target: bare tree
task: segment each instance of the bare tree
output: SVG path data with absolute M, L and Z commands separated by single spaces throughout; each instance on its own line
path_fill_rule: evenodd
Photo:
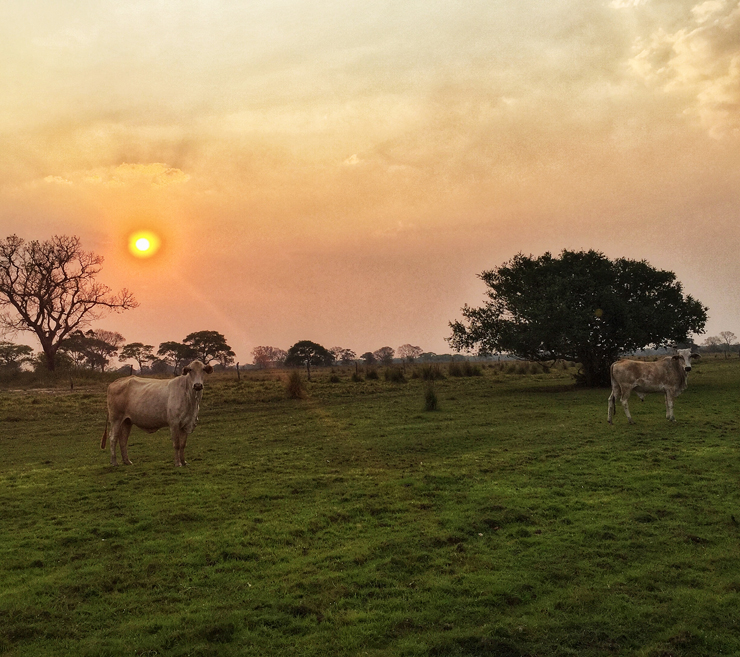
M 332 347 L 329 351 L 334 357 L 334 361 L 342 363 L 340 364 L 346 365 L 352 362 L 357 358 L 356 353 L 352 350 L 347 348 L 337 347 Z
M 405 344 L 400 346 L 397 353 L 400 358 L 407 360 L 407 362 L 411 363 L 423 353 L 424 353 L 420 347 L 409 344 Z
M 729 358 L 731 347 L 737 340 L 737 336 L 733 332 L 729 331 L 722 331 L 719 335 L 721 342 L 722 347 L 725 354 L 725 358 Z
M 269 346 L 257 346 L 252 350 L 253 362 L 255 365 L 262 369 L 275 366 L 284 361 L 287 356 L 287 352 L 281 349 Z
M 25 241 L 14 234 L 0 242 L 0 308 L 4 309 L 0 317 L 0 324 L 8 330 L 34 332 L 38 338 L 45 356 L 47 369 L 55 369 L 55 356 L 61 342 L 74 331 L 88 325 L 94 320 L 99 319 L 106 310 L 120 311 L 135 308 L 138 304 L 131 293 L 124 288 L 116 295 L 109 288 L 96 280 L 104 257 L 82 250 L 79 237 L 73 236 L 55 236 L 46 241 Z
M 385 346 L 373 352 L 373 355 L 377 361 L 379 361 L 385 365 L 391 365 L 395 354 L 395 352 L 390 346 Z

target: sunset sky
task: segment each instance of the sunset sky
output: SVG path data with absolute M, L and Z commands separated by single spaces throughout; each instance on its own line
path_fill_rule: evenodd
M 106 257 L 100 280 L 114 289 L 130 288 L 141 307 L 102 319 L 94 326 L 121 332 L 127 340 L 156 344 L 200 330 L 222 331 L 244 365 L 257 344 L 286 348 L 302 338 L 361 352 L 409 343 L 440 353 L 451 351 L 444 339 L 464 304 L 480 305 L 484 287 L 475 275 L 516 255 L 594 248 L 612 257 L 643 259 L 676 273 L 684 288 L 710 308 L 706 336 L 728 329 L 740 337 L 740 2 L 736 0 L 575 0 L 354 2 L 170 0 L 61 2 L 26 0 L 0 3 L 0 235 L 44 240 L 54 234 L 80 235 L 84 247 Z M 136 258 L 129 250 L 129 238 L 136 230 L 149 230 L 162 241 L 152 258 Z

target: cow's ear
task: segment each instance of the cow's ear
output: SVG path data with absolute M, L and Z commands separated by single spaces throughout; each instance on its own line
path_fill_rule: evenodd
M 192 371 L 190 367 L 188 366 L 187 366 L 183 368 L 182 373 L 183 375 L 187 375 L 188 374 Z
M 210 374 L 213 372 L 213 367 L 209 364 L 204 367 L 204 369 L 205 373 Z
M 690 355 L 690 359 L 700 359 L 702 355 L 693 353 Z

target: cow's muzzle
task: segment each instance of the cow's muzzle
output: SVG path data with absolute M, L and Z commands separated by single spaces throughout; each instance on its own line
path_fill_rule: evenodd
M 687 367 L 685 367 L 685 371 L 688 372 L 690 372 L 692 368 L 689 366 Z
M 203 389 L 203 384 L 201 383 L 195 383 L 193 386 L 194 390 L 197 391 L 202 391 Z

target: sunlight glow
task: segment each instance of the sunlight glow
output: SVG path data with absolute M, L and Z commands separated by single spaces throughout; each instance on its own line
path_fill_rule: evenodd
M 129 238 L 129 249 L 132 254 L 141 258 L 147 258 L 153 256 L 159 249 L 161 245 L 161 241 L 159 237 L 151 231 L 143 230 L 133 233 Z

